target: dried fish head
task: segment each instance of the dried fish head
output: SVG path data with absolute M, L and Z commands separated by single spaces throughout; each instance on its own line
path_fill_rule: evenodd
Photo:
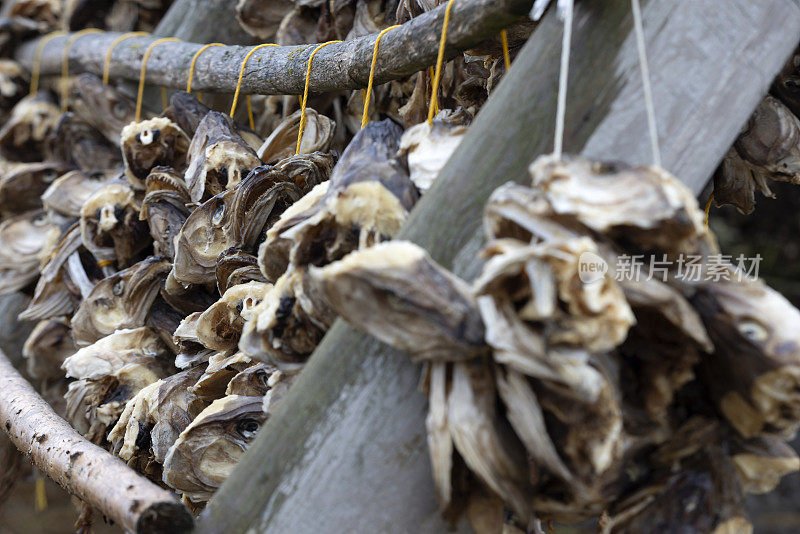
M 0 212 L 7 216 L 41 208 L 42 204 L 41 196 L 59 175 L 66 171 L 66 167 L 58 163 L 22 163 L 14 165 L 0 177 Z
M 274 165 L 260 166 L 251 171 L 255 174 L 267 176 L 276 183 L 284 181 L 294 183 L 305 193 L 319 184 L 328 180 L 335 163 L 334 155 L 320 152 L 314 152 L 309 154 L 302 154 L 286 157 Z
M 60 176 L 50 184 L 41 196 L 42 203 L 47 211 L 54 211 L 68 217 L 80 217 L 83 205 L 93 194 L 111 182 L 120 178 L 121 173 L 116 171 L 86 171 L 74 170 Z
M 167 291 L 177 293 L 192 284 L 205 284 L 215 282 L 215 272 L 217 260 L 221 253 L 232 247 L 247 251 L 253 249 L 258 238 L 270 220 L 275 220 L 290 205 L 303 195 L 300 189 L 291 182 L 280 182 L 273 185 L 272 181 L 256 175 L 251 175 L 234 190 L 229 190 L 209 199 L 191 213 L 182 228 L 176 241 L 176 252 L 173 270 L 168 281 Z
M 234 286 L 247 283 L 252 281 L 257 282 L 266 282 L 259 268 L 257 258 L 239 249 L 232 248 L 221 253 L 217 260 L 216 271 L 217 289 L 222 296 L 228 289 Z
M 145 179 L 156 166 L 168 166 L 179 171 L 184 168 L 190 141 L 188 137 L 180 127 L 168 119 L 161 117 L 151 119 L 139 122 L 132 122 L 123 128 L 120 135 L 122 151 L 125 167 L 125 176 L 134 189 L 145 189 Z
M 81 304 L 72 320 L 73 335 L 78 343 L 83 344 L 91 343 L 121 328 L 131 328 L 143 326 L 147 316 L 171 267 L 170 263 L 162 257 L 150 257 L 99 282 Z
M 734 144 L 736 150 L 746 162 L 767 172 L 770 178 L 797 184 L 800 182 L 800 120 L 784 105 L 777 98 L 767 95 L 758 106 Z
M 423 122 L 406 130 L 401 139 L 399 152 L 407 157 L 410 179 L 423 194 L 430 188 L 440 171 L 461 142 L 467 130 L 468 126 L 438 119 L 430 124 Z
M 126 183 L 113 183 L 100 188 L 86 200 L 81 210 L 80 231 L 83 244 L 95 257 L 98 261 L 115 261 L 118 266 L 125 267 L 140 252 L 149 245 L 147 225 L 139 220 L 141 205 L 132 188 Z
M 101 79 L 91 74 L 85 73 L 73 78 L 70 85 L 70 104 L 80 118 L 102 133 L 108 141 L 116 147 L 120 145 L 120 132 L 134 120 L 136 103 L 121 93 L 111 85 L 102 83 Z
M 3 58 L 0 62 L 0 109 L 5 110 L 9 110 L 21 100 L 28 92 L 28 77 L 25 71 L 20 64 L 14 61 Z
M 216 352 L 203 346 L 200 342 L 197 333 L 197 324 L 202 312 L 195 312 L 186 316 L 180 323 L 173 333 L 173 343 L 178 347 L 178 351 L 175 361 L 176 367 L 184 369 L 201 364 L 209 360 Z
M 57 124 L 55 129 L 49 137 L 45 146 L 46 160 L 60 162 L 88 171 L 120 168 L 121 158 L 118 148 L 107 140 L 102 133 L 72 112 L 67 112 L 62 115 Z
M 758 280 L 754 281 L 729 279 L 701 284 L 691 301 L 701 315 L 716 349 L 714 353 L 703 360 L 704 382 L 716 399 L 722 412 L 734 428 L 746 439 L 765 432 L 791 437 L 800 427 L 800 339 L 800 312 L 779 293 Z
M 185 174 L 185 179 L 192 201 L 199 202 L 213 196 L 236 187 L 253 169 L 262 164 L 253 149 L 244 141 L 230 117 L 218 112 L 210 111 L 203 119 L 198 126 L 188 150 L 188 167 Z
M 189 199 L 182 177 L 170 169 L 162 167 L 156 167 L 146 180 L 147 193 L 142 203 L 140 214 L 140 219 L 146 220 L 154 243 L 154 252 L 172 260 L 175 256 L 175 240 L 190 213 L 190 209 L 186 205 Z
M 286 209 L 276 223 L 267 230 L 266 239 L 259 247 L 258 262 L 260 268 L 266 279 L 274 282 L 289 268 L 291 252 L 294 245 L 293 239 L 288 235 L 294 227 L 315 215 L 321 209 L 331 182 L 322 182 Z
M 272 284 L 257 282 L 250 282 L 246 284 L 234 286 L 227 290 L 219 301 L 202 313 L 197 323 L 197 332 L 199 341 L 207 348 L 220 351 L 235 349 L 238 345 L 245 319 L 250 316 L 254 307 L 263 300 L 265 293 L 272 288 Z
M 391 241 L 349 254 L 343 259 L 321 268 L 310 267 L 309 273 L 312 285 L 318 288 L 323 299 L 345 320 L 391 346 L 407 351 L 415 359 L 446 361 L 469 359 L 485 351 L 483 323 L 470 288 L 467 284 L 433 261 L 423 249 L 407 241 Z
M 47 91 L 40 91 L 39 93 L 25 97 L 18 102 L 11 111 L 11 115 L 0 130 L 0 148 L 5 156 L 11 159 L 21 161 L 41 161 L 45 143 L 58 124 L 61 114 L 53 94 Z
M 120 329 L 79 350 L 64 361 L 63 368 L 66 372 L 67 377 L 96 380 L 109 376 L 116 375 L 125 368 L 134 365 L 144 367 L 161 377 L 167 376 L 174 370 L 168 349 L 156 332 L 146 327 L 131 329 Z
M 294 7 L 294 2 L 290 0 L 239 0 L 236 9 L 237 18 L 242 28 L 249 34 L 264 42 L 268 42 L 273 39 L 283 19 Z
M 251 315 L 245 324 L 239 344 L 240 350 L 253 358 L 273 364 L 286 373 L 299 370 L 316 347 L 327 329 L 335 318 L 335 314 L 318 294 L 315 288 L 309 286 L 308 274 L 302 270 L 296 270 L 285 273 L 266 294 L 261 302 L 251 310 Z
M 47 319 L 39 322 L 28 337 L 23 348 L 23 355 L 27 360 L 27 371 L 33 378 L 42 379 L 57 379 L 63 377 L 62 365 L 66 358 L 74 354 L 79 349 L 72 338 L 69 321 L 63 318 Z
M 201 412 L 181 434 L 169 451 L 165 459 L 163 480 L 169 486 L 181 492 L 194 502 L 206 502 L 227 478 L 267 418 L 262 409 L 262 399 L 258 397 L 231 395 L 215 401 L 207 408 Z
M 282 382 L 290 382 L 291 378 L 288 377 L 274 366 L 264 363 L 258 363 L 243 370 L 234 376 L 228 383 L 225 393 L 227 395 L 232 395 L 255 396 L 262 397 L 277 385 Z
M 10 5 L 8 15 L 21 17 L 33 20 L 43 25 L 46 30 L 54 30 L 59 28 L 59 24 L 62 14 L 62 2 L 59 0 L 18 0 Z
M 717 207 L 728 204 L 735 206 L 742 214 L 751 214 L 755 206 L 755 192 L 757 185 L 766 197 L 774 197 L 766 184 L 766 178 L 760 175 L 760 171 L 747 164 L 738 153 L 735 148 L 731 148 L 714 174 L 714 202 Z
M 39 275 L 39 265 L 43 258 L 47 245 L 58 238 L 61 232 L 57 226 L 49 222 L 47 216 L 41 211 L 34 211 L 9 218 L 0 223 L 0 294 L 8 294 L 23 288 L 35 280 Z
M 530 166 L 534 186 L 543 194 L 555 215 L 573 218 L 590 229 L 614 240 L 625 239 L 645 250 L 658 250 L 671 256 L 681 254 L 712 254 L 719 250 L 716 241 L 704 224 L 704 217 L 692 192 L 678 180 L 662 169 L 651 167 L 631 167 L 625 164 L 600 162 L 578 157 L 556 159 L 551 156 L 542 156 Z
M 252 359 L 241 352 L 226 351 L 213 354 L 208 361 L 208 365 L 196 383 L 189 388 L 190 392 L 198 398 L 204 401 L 211 402 L 223 397 L 230 381 L 235 375 L 252 365 Z
M 355 136 L 333 171 L 327 193 L 316 213 L 293 225 L 279 237 L 294 242 L 290 255 L 290 263 L 299 266 L 312 265 L 321 266 L 341 258 L 355 248 L 365 248 L 395 235 L 418 198 L 418 191 L 410 180 L 406 169 L 396 156 L 402 130 L 389 120 L 370 123 Z M 259 255 L 270 254 L 270 244 L 265 244 Z
M 284 119 L 272 132 L 257 151 L 259 159 L 267 164 L 274 164 L 288 157 L 295 155 L 297 146 L 297 141 L 301 119 L 301 112 L 298 110 Z M 298 154 L 310 154 L 316 152 L 327 152 L 333 139 L 335 131 L 335 122 L 311 108 L 306 108 L 306 123 Z

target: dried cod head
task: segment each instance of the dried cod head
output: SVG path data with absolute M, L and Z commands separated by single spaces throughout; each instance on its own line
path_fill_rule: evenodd
M 194 384 L 188 390 L 198 398 L 204 401 L 211 402 L 223 397 L 231 379 L 240 372 L 252 365 L 252 359 L 241 352 L 225 351 L 227 352 L 217 352 L 208 359 L 208 364 L 203 373 Z
M 61 367 L 66 358 L 74 354 L 78 349 L 71 335 L 69 320 L 62 318 L 55 318 L 41 321 L 36 325 L 28 337 L 23 347 L 23 355 L 27 361 L 27 370 L 31 377 L 39 379 L 55 379 L 62 378 L 64 374 Z
M 316 288 L 311 285 L 308 274 L 303 270 L 295 270 L 285 273 L 264 296 L 260 304 L 251 309 L 249 317 L 242 332 L 239 347 L 245 354 L 259 360 L 274 364 L 280 369 L 286 372 L 292 372 L 301 369 L 335 318 L 335 314 Z
M 262 301 L 266 293 L 272 288 L 272 284 L 257 282 L 250 282 L 246 284 L 234 286 L 227 290 L 219 301 L 202 313 L 197 322 L 197 333 L 199 341 L 207 348 L 220 351 L 235 349 L 238 344 L 245 321 L 253 312 L 253 308 Z
M 182 493 L 193 502 L 206 502 L 227 478 L 266 419 L 266 414 L 262 410 L 262 398 L 258 397 L 231 395 L 215 401 L 198 415 L 182 433 L 169 451 L 165 459 L 163 481 L 172 488 Z
M 423 249 L 407 241 L 391 241 L 349 254 L 341 260 L 320 268 L 310 267 L 309 272 L 311 286 L 317 288 L 321 296 L 342 318 L 387 344 L 408 352 L 413 359 L 444 361 L 470 359 L 485 351 L 483 323 L 470 288 L 467 284 L 433 261 Z
M 259 269 L 258 262 L 256 257 L 239 249 L 232 248 L 221 253 L 217 260 L 216 271 L 217 289 L 222 296 L 228 289 L 234 286 L 251 282 L 267 282 Z
M 746 162 L 755 167 L 764 170 L 772 179 L 799 184 L 800 180 L 800 121 L 790 110 L 777 99 L 768 95 L 758 106 L 734 144 L 735 149 Z
M 141 209 L 141 202 L 137 199 L 133 190 L 127 183 L 112 183 L 98 190 L 86 200 L 81 210 L 80 231 L 83 244 L 94 256 L 99 261 L 115 262 L 117 266 L 122 267 L 129 265 L 132 259 L 149 245 L 147 225 L 139 220 L 139 213 Z
M 236 188 L 213 197 L 193 211 L 184 224 L 176 240 L 176 253 L 172 272 L 166 289 L 172 293 L 180 293 L 192 284 L 207 284 L 215 282 L 215 272 L 217 260 L 221 253 L 233 247 L 249 251 L 253 249 L 257 240 L 270 220 L 274 220 L 303 194 L 294 183 L 284 182 L 273 184 L 272 180 L 256 175 L 251 175 Z
M 0 62 L 0 109 L 4 110 L 9 110 L 27 94 L 29 89 L 29 84 L 28 75 L 19 63 L 8 59 L 2 59 Z
M 120 135 L 122 151 L 125 167 L 125 176 L 133 188 L 141 190 L 145 189 L 145 179 L 156 166 L 167 166 L 182 172 L 186 162 L 186 157 L 190 142 L 189 138 L 180 127 L 168 119 L 161 117 L 151 119 L 139 122 L 132 122 L 123 128 Z
M 10 159 L 20 161 L 41 161 L 45 143 L 55 129 L 61 116 L 60 108 L 56 104 L 55 96 L 47 91 L 41 91 L 35 95 L 30 95 L 20 100 L 13 108 L 9 117 L 0 131 L 0 149 L 4 155 Z
M 39 276 L 39 267 L 44 255 L 47 244 L 57 239 L 61 233 L 60 229 L 50 222 L 43 211 L 33 211 L 6 219 L 0 225 L 0 294 L 9 294 L 24 288 Z
M 301 112 L 298 110 L 284 119 L 272 132 L 257 151 L 258 158 L 266 164 L 274 164 L 288 157 L 295 155 L 297 146 L 297 141 L 301 119 Z M 306 123 L 298 154 L 310 154 L 316 152 L 327 152 L 335 133 L 335 122 L 311 108 L 306 108 Z
M 72 320 L 73 335 L 79 344 L 93 343 L 119 329 L 139 327 L 145 325 L 145 320 L 171 267 L 170 263 L 162 257 L 150 257 L 126 269 L 121 271 L 100 281 L 82 302 Z
M 120 167 L 122 160 L 118 148 L 107 140 L 102 133 L 72 112 L 67 112 L 62 115 L 57 124 L 55 129 L 50 135 L 45 146 L 45 156 L 48 161 L 60 162 L 87 171 L 114 169 Z
M 216 351 L 207 348 L 200 343 L 197 331 L 197 324 L 202 312 L 194 312 L 185 317 L 174 331 L 173 336 L 173 342 L 178 347 L 178 351 L 175 360 L 176 367 L 184 369 L 207 362 L 212 355 L 216 354 Z
M 410 128 L 404 132 L 400 144 L 400 153 L 407 157 L 410 179 L 422 193 L 426 192 L 431 186 L 439 173 L 461 142 L 467 130 L 467 125 L 437 118 L 430 125 L 426 121 Z
M 704 224 L 703 215 L 693 194 L 682 183 L 662 169 L 651 167 L 631 167 L 624 164 L 599 162 L 579 157 L 556 159 L 551 156 L 541 156 L 530 167 L 534 187 L 538 189 L 549 205 L 550 210 L 557 216 L 573 218 L 584 226 L 613 240 L 624 239 L 646 251 L 657 251 L 665 253 L 671 258 L 681 253 L 706 255 L 718 252 L 716 241 Z
M 294 7 L 295 2 L 291 0 L 239 0 L 236 9 L 237 18 L 242 28 L 249 34 L 264 42 L 270 42 L 274 37 L 283 19 Z
M 86 171 L 74 170 L 60 176 L 50 184 L 41 196 L 42 203 L 47 211 L 54 211 L 64 216 L 78 218 L 81 214 L 81 210 L 84 204 L 92 195 L 105 186 L 120 178 L 120 172 L 111 170 L 103 171 Z
M 116 147 L 120 145 L 120 134 L 125 127 L 134 121 L 136 102 L 121 93 L 111 85 L 102 83 L 101 79 L 91 74 L 84 73 L 72 78 L 70 86 L 70 104 L 72 108 L 79 117 L 103 134 L 106 139 Z
M 55 163 L 20 163 L 12 166 L 0 178 L 0 212 L 4 217 L 42 208 L 41 196 L 57 177 L 67 170 L 63 164 Z
M 147 178 L 146 183 L 147 191 L 143 200 L 139 218 L 147 222 L 154 245 L 154 252 L 174 261 L 175 255 L 175 241 L 186 220 L 190 214 L 190 210 L 186 205 L 189 200 L 188 194 L 182 177 L 171 169 L 163 167 L 156 167 Z
M 200 122 L 189 146 L 187 157 L 188 166 L 185 173 L 185 182 L 193 202 L 200 202 L 225 191 L 235 188 L 250 171 L 261 164 L 253 149 L 242 138 L 231 118 L 221 113 L 210 111 Z
M 322 200 L 316 201 L 322 190 L 313 190 L 310 194 L 315 195 L 303 204 L 306 211 L 292 210 L 292 217 L 277 221 L 278 232 L 268 232 L 266 240 L 259 250 L 259 261 L 266 277 L 270 280 L 285 262 L 286 251 L 289 250 L 289 264 L 296 266 L 314 265 L 319 266 L 338 260 L 353 250 L 370 246 L 395 235 L 419 196 L 415 186 L 409 180 L 407 171 L 396 155 L 402 130 L 389 120 L 369 124 L 356 135 L 333 170 L 328 188 Z

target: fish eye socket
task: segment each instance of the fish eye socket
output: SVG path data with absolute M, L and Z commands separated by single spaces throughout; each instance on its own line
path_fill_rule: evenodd
M 238 421 L 236 426 L 236 430 L 243 438 L 248 440 L 252 439 L 260 428 L 259 422 L 254 419 L 246 418 Z
M 127 109 L 125 105 L 120 102 L 116 102 L 112 109 L 113 114 L 118 118 L 121 119 L 125 118 L 126 113 Z
M 225 212 L 225 207 L 224 203 L 219 203 L 215 209 L 212 218 L 212 224 L 216 225 L 220 224 L 224 216 Z
M 146 146 L 151 144 L 157 140 L 161 131 L 157 129 L 148 129 L 144 129 L 144 130 L 137 135 L 137 139 L 141 144 Z
M 36 226 L 43 226 L 47 221 L 47 215 L 45 214 L 39 214 L 33 221 L 33 225 Z
M 769 334 L 765 328 L 757 322 L 751 320 L 747 320 L 740 323 L 738 327 L 739 332 L 746 338 L 755 342 L 762 342 L 766 340 Z
M 112 292 L 115 296 L 119 296 L 123 293 L 125 286 L 125 282 L 123 279 L 119 279 L 113 284 L 112 288 Z
M 51 183 L 57 177 L 57 173 L 53 170 L 46 171 L 43 177 L 43 181 L 46 183 Z

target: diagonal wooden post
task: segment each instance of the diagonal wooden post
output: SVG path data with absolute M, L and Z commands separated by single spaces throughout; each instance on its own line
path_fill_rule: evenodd
M 404 356 L 339 321 L 329 332 L 279 408 L 201 518 L 197 532 L 373 532 L 396 533 L 442 532 L 445 527 L 437 512 L 425 441 L 426 399 L 416 390 L 420 370 Z M 664 165 L 698 193 L 800 38 L 800 8 L 794 0 L 755 2 L 748 0 L 651 0 L 642 3 Z M 479 114 L 463 142 L 410 217 L 400 236 L 426 247 L 436 260 L 468 279 L 480 271 L 481 211 L 490 192 L 506 181 L 528 182 L 527 166 L 536 156 L 551 151 L 561 33 L 560 25 L 551 12 L 529 40 L 510 71 Z M 629 0 L 581 1 L 576 7 L 565 150 L 605 158 L 649 163 L 650 154 Z

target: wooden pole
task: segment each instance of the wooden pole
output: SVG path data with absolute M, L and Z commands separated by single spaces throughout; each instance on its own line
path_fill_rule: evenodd
M 192 529 L 193 517 L 172 492 L 164 490 L 135 472 L 114 456 L 88 441 L 57 415 L 16 370 L 0 350 L 0 423 L 10 439 L 37 467 L 69 492 L 96 508 L 130 532 L 153 534 L 160 533 L 178 534 Z
M 378 84 L 405 77 L 421 70 L 434 63 L 445 9 L 441 6 L 410 21 L 387 33 L 381 40 L 375 79 Z M 527 12 L 533 0 L 461 0 L 453 5 L 448 32 L 448 58 L 483 41 L 497 34 Z M 242 86 L 242 93 L 294 95 L 303 93 L 307 63 L 315 45 L 269 47 L 259 50 L 250 58 Z M 310 93 L 317 93 L 367 87 L 376 34 L 324 47 L 315 55 L 310 81 Z M 208 34 L 189 32 L 185 36 L 195 42 L 165 44 L 154 49 L 148 63 L 147 78 L 149 83 L 175 89 L 184 89 L 191 60 Z M 193 86 L 197 91 L 234 92 L 242 61 L 250 49 L 246 47 L 212 47 L 198 59 Z M 88 72 L 101 75 L 108 47 L 119 33 L 83 35 L 72 47 L 70 53 L 70 70 L 75 73 Z M 144 51 L 154 36 L 127 39 L 114 50 L 111 77 L 138 80 Z M 54 39 L 45 47 L 40 71 L 44 74 L 56 74 L 61 71 L 62 51 L 68 35 Z M 15 58 L 30 69 L 38 40 L 20 45 Z M 163 26 L 169 30 L 174 24 L 168 20 Z
M 438 532 L 444 529 L 436 508 L 425 438 L 426 399 L 416 390 L 420 370 L 404 356 L 339 321 L 330 330 L 273 417 L 201 517 L 197 532 Z M 698 193 L 800 38 L 800 6 L 792 0 L 757 2 L 750 0 L 650 0 L 644 3 L 645 28 L 664 165 Z M 528 183 L 527 166 L 534 158 L 552 149 L 561 27 L 551 12 L 522 50 L 511 69 L 477 117 L 463 142 L 411 215 L 399 237 L 421 244 L 436 260 L 469 280 L 480 271 L 481 213 L 489 193 L 507 180 Z M 566 124 L 566 151 L 611 159 L 649 162 L 649 147 L 629 0 L 577 3 Z

